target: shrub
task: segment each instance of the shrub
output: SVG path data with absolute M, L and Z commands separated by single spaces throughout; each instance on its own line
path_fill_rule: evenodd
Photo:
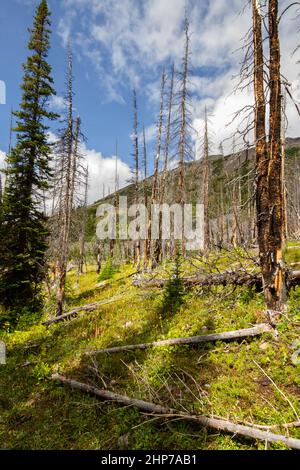
M 101 272 L 98 278 L 98 282 L 100 282 L 111 279 L 117 270 L 113 265 L 112 259 L 110 258 L 106 263 Z
M 173 315 L 175 314 L 184 302 L 185 296 L 185 288 L 181 277 L 182 271 L 182 259 L 181 248 L 179 244 L 177 244 L 176 249 L 175 261 L 174 264 L 173 271 L 165 287 L 163 295 L 162 309 L 162 313 L 169 313 Z

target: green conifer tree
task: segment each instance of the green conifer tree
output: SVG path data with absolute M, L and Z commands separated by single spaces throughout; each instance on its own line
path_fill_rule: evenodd
M 175 258 L 174 262 L 173 271 L 165 287 L 163 295 L 162 310 L 162 314 L 170 314 L 174 315 L 177 311 L 183 304 L 185 295 L 185 289 L 184 284 L 182 278 L 182 250 L 179 240 L 176 244 Z
M 0 263 L 0 297 L 2 305 L 12 311 L 11 323 L 15 323 L 24 306 L 30 310 L 39 308 L 41 300 L 41 285 L 44 276 L 45 254 L 47 246 L 47 233 L 45 216 L 43 206 L 45 193 L 49 187 L 51 176 L 50 162 L 51 158 L 51 148 L 47 138 L 47 121 L 56 119 L 58 116 L 48 110 L 48 102 L 50 97 L 55 94 L 51 72 L 51 67 L 47 61 L 49 48 L 50 26 L 50 14 L 46 0 L 41 0 L 36 12 L 28 46 L 31 53 L 23 67 L 22 99 L 19 111 L 14 113 L 16 117 L 16 143 L 8 156 L 6 175 L 7 182 L 3 199 L 2 248 Z

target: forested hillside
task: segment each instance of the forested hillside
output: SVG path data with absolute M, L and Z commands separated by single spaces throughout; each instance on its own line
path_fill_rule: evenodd
M 0 150 L 0 450 L 115 450 L 124 451 L 277 450 L 300 449 L 300 137 L 296 137 L 299 126 L 298 81 L 290 82 L 283 72 L 299 65 L 296 56 L 299 46 L 289 51 L 293 42 L 281 26 L 289 13 L 298 22 L 298 2 L 287 4 L 278 0 L 240 2 L 242 20 L 248 32 L 242 41 L 238 63 L 239 72 L 228 81 L 239 107 L 215 130 L 213 123 L 216 98 L 215 80 L 221 81 L 238 66 L 223 62 L 224 50 L 219 50 L 221 65 L 212 65 L 193 42 L 211 8 L 217 12 L 221 2 L 209 1 L 206 12 L 192 2 L 175 2 L 183 8 L 180 20 L 170 31 L 176 31 L 176 53 L 159 53 L 159 66 L 150 66 L 151 82 L 145 84 L 144 48 L 121 77 L 126 55 L 140 50 L 132 38 L 137 34 L 140 42 L 149 39 L 153 61 L 161 28 L 151 26 L 162 16 L 161 5 L 173 8 L 172 1 L 146 2 L 134 15 L 127 3 L 123 5 L 131 21 L 115 35 L 124 35 L 124 49 L 111 38 L 109 16 L 115 1 L 64 2 L 52 13 L 46 0 L 39 0 L 28 35 L 27 56 L 23 66 L 18 108 L 6 112 L 10 125 L 7 151 Z M 106 93 L 101 102 L 91 91 L 94 85 L 86 61 L 91 59 Z M 87 133 L 100 145 L 109 139 L 116 150 L 111 158 L 88 147 Z M 65 71 L 63 96 L 56 94 L 56 83 Z M 72 5 L 65 25 L 60 16 L 63 8 Z M 152 28 L 138 29 L 144 15 Z M 87 26 L 94 36 L 83 37 L 81 29 Z M 100 131 L 95 124 L 100 114 Z M 93 20 L 86 20 L 90 8 Z M 130 141 L 130 152 L 123 150 Z

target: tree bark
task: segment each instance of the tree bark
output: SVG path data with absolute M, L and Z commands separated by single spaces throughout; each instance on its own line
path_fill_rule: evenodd
M 185 256 L 186 250 L 186 241 L 184 235 L 184 216 L 185 194 L 185 160 L 187 151 L 187 147 L 188 117 L 187 103 L 188 97 L 188 84 L 189 62 L 190 47 L 189 26 L 187 18 L 185 20 L 185 51 L 183 59 L 183 63 L 182 80 L 180 94 L 180 105 L 179 128 L 179 158 L 178 181 L 177 188 L 176 203 L 180 205 L 182 210 L 182 250 L 183 256 Z
M 203 192 L 204 217 L 204 252 L 208 252 L 210 245 L 210 237 L 209 214 L 209 150 L 208 129 L 208 125 L 207 110 L 205 106 L 205 120 L 204 143 L 204 169 Z
M 68 96 L 67 100 L 68 108 L 68 121 L 66 135 L 61 138 L 66 139 L 66 143 L 62 142 L 62 166 L 61 173 L 62 183 L 61 196 L 63 200 L 60 204 L 61 220 L 61 225 L 59 241 L 58 281 L 57 302 L 57 317 L 62 314 L 65 295 L 66 275 L 69 249 L 70 219 L 73 205 L 74 183 L 76 168 L 76 152 L 74 151 L 73 120 L 73 78 L 72 74 L 73 68 L 73 61 L 71 49 L 69 49 L 68 66 L 68 88 L 67 92 Z M 80 136 L 78 132 L 77 137 Z
M 284 306 L 286 298 L 286 274 L 283 259 L 284 231 L 284 203 L 282 177 L 281 132 L 281 89 L 280 66 L 280 50 L 278 30 L 278 9 L 277 0 L 269 0 L 269 38 L 270 52 L 269 81 L 270 95 L 269 146 L 267 146 L 266 135 L 266 103 L 264 85 L 264 63 L 262 29 L 262 21 L 259 3 L 257 0 L 252 0 L 253 10 L 254 65 L 255 120 L 256 156 L 256 189 L 257 229 L 260 261 L 266 304 L 270 310 L 281 310 Z
M 148 198 L 147 177 L 147 149 L 146 140 L 145 129 L 143 125 L 143 159 L 144 179 L 143 183 L 144 199 L 144 204 L 147 209 L 148 213 Z M 149 250 L 150 246 L 149 245 L 150 241 L 149 236 L 149 225 L 148 223 L 148 228 L 145 240 L 144 241 L 144 269 L 148 268 L 149 263 L 149 259 L 150 255 Z
M 138 204 L 139 198 L 139 149 L 138 126 L 138 115 L 137 98 L 136 91 L 134 88 L 133 93 L 134 120 L 133 132 L 134 154 L 133 153 L 134 161 L 134 182 L 135 204 Z M 134 263 L 137 267 L 138 272 L 140 269 L 141 243 L 140 240 L 133 241 L 134 255 Z
M 152 193 L 151 201 L 152 207 L 159 203 L 159 166 L 161 158 L 162 140 L 162 135 L 164 120 L 164 99 L 165 93 L 166 75 L 164 69 L 161 78 L 160 103 L 160 110 L 158 122 L 157 135 L 157 145 L 155 162 L 154 167 L 154 171 Z M 153 244 L 152 263 L 152 267 L 155 268 L 159 263 L 161 255 L 161 244 L 159 239 L 155 240 Z M 159 226 L 161 217 L 159 212 Z M 151 221 L 150 226 L 151 228 Z

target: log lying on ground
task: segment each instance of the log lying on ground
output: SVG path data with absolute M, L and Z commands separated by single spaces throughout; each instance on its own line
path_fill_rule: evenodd
M 237 271 L 230 272 L 226 272 L 217 274 L 213 273 L 203 275 L 187 277 L 182 278 L 183 283 L 186 287 L 207 286 L 216 286 L 221 285 L 225 286 L 230 284 L 239 286 L 240 285 L 246 285 L 250 287 L 255 286 L 258 288 L 262 288 L 262 278 L 260 274 L 251 274 L 243 272 Z M 164 287 L 168 280 L 168 279 L 145 279 L 141 280 L 137 280 L 133 281 L 133 285 L 137 287 Z
M 177 417 L 183 420 L 191 422 L 209 428 L 229 433 L 267 442 L 281 442 L 290 448 L 296 449 L 300 450 L 300 440 L 282 435 L 276 434 L 269 431 L 265 431 L 248 426 L 236 424 L 229 421 L 217 418 L 211 418 L 201 415 L 194 415 L 184 412 L 178 412 L 177 410 L 137 399 L 132 398 L 111 392 L 111 391 L 99 389 L 95 387 L 73 380 L 67 378 L 58 374 L 53 374 L 52 379 L 72 388 L 89 394 L 102 399 L 118 403 L 122 405 L 135 407 L 144 412 L 154 415 L 158 415 L 164 418 Z
M 106 353 L 110 354 L 134 350 L 143 350 L 154 347 L 180 345 L 196 345 L 205 342 L 227 341 L 240 339 L 250 337 L 257 336 L 267 332 L 275 333 L 273 329 L 270 325 L 263 323 L 250 328 L 213 334 L 182 338 L 176 338 L 141 344 L 130 345 L 115 347 L 93 351 L 86 352 L 85 355 L 90 356 Z
M 214 286 L 225 286 L 229 285 L 240 286 L 256 287 L 256 289 L 261 290 L 262 288 L 262 277 L 260 273 L 252 274 L 241 271 L 229 271 L 222 273 L 208 273 L 210 274 L 182 278 L 185 287 L 189 288 L 199 286 L 205 287 Z M 169 279 L 137 279 L 133 281 L 133 285 L 137 287 L 156 287 L 160 288 L 165 286 Z M 288 277 L 288 283 L 290 287 L 293 287 L 300 284 L 300 271 L 292 271 Z
M 79 313 L 82 312 L 89 313 L 96 310 L 98 307 L 112 303 L 120 299 L 122 297 L 118 296 L 120 297 L 115 297 L 113 298 L 84 305 L 85 306 L 78 307 L 58 317 L 53 318 L 44 322 L 43 323 L 44 326 L 49 326 L 49 325 L 70 320 L 78 316 Z

